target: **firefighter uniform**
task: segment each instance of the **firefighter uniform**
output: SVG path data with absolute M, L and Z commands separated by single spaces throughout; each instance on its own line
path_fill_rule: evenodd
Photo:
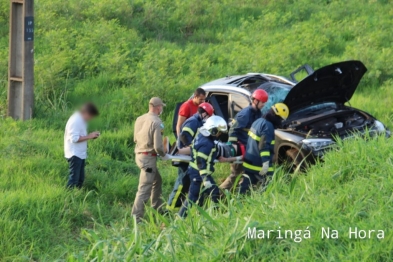
M 178 143 L 178 148 L 183 148 L 191 145 L 194 138 L 196 134 L 198 129 L 203 125 L 203 121 L 199 113 L 197 113 L 185 121 L 181 128 L 181 132 L 179 136 Z
M 178 167 L 178 177 L 176 181 L 173 189 L 169 197 L 167 204 L 167 209 L 172 211 L 180 208 L 185 199 L 189 189 L 190 183 L 190 179 L 187 174 L 188 164 L 189 163 L 181 162 Z M 195 114 L 184 122 L 181 128 L 181 132 L 178 139 L 177 144 L 179 149 L 186 147 L 191 145 L 193 140 L 197 133 L 199 128 L 203 125 L 203 121 L 199 113 Z
M 234 143 L 239 143 L 243 145 L 247 145 L 249 127 L 250 128 L 254 121 L 262 117 L 261 111 L 257 109 L 250 105 L 242 110 L 237 114 L 231 127 L 229 131 L 229 137 L 228 141 Z M 231 164 L 230 166 L 231 172 L 230 176 L 220 185 L 220 188 L 230 190 L 234 184 L 237 178 L 243 171 L 243 166 L 240 164 Z
M 161 156 L 165 156 L 162 133 L 164 126 L 161 120 L 157 114 L 150 112 L 137 118 L 134 128 L 134 142 L 136 143 L 135 150 L 135 160 L 137 165 L 141 170 L 140 175 L 138 189 L 132 210 L 132 215 L 135 215 L 138 222 L 140 221 L 144 214 L 145 205 L 150 197 L 152 206 L 155 209 L 160 209 L 163 203 L 161 198 L 162 192 L 162 179 L 156 165 L 157 157 L 157 153 Z
M 201 207 L 204 199 L 203 195 L 207 194 L 211 195 L 212 201 L 216 203 L 218 202 L 219 190 L 214 180 L 211 175 L 214 171 L 214 161 L 217 157 L 217 151 L 215 143 L 215 138 L 211 136 L 206 137 L 199 133 L 196 137 L 191 147 L 191 161 L 189 165 L 187 173 L 190 178 L 191 182 L 188 194 L 188 201 L 185 202 L 180 210 L 179 215 L 184 218 L 187 214 L 188 206 L 194 203 L 198 203 Z M 203 187 L 205 181 L 210 182 L 211 186 L 210 188 Z
M 253 123 L 248 134 L 248 138 L 246 148 L 246 153 L 243 160 L 243 164 L 244 172 L 246 175 L 240 185 L 240 193 L 246 193 L 251 185 L 251 184 L 255 184 L 259 181 L 265 180 L 271 178 L 274 172 L 273 165 L 274 148 L 275 140 L 274 128 L 273 124 L 264 118 L 260 118 Z M 262 169 L 262 164 L 268 161 L 269 162 L 269 166 L 266 174 L 263 176 L 259 175 Z

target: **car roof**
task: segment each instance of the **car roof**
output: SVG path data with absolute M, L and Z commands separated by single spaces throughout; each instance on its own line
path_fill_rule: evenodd
M 205 85 L 201 87 L 207 92 L 219 92 L 236 93 L 240 93 L 246 96 L 250 96 L 251 94 L 249 91 L 241 87 L 232 86 L 228 85 L 209 85 L 205 86 Z
M 260 73 L 246 73 L 248 74 L 228 76 L 214 80 L 210 82 L 206 83 L 201 86 L 205 89 L 206 86 L 216 85 L 236 86 L 240 80 L 254 76 L 258 76 L 266 79 L 266 81 L 275 81 L 287 84 L 292 86 L 296 84 L 295 83 L 289 80 L 284 77 L 270 74 Z

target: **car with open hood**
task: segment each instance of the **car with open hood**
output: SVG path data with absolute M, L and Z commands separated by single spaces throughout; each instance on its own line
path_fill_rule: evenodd
M 367 69 L 361 61 L 352 60 L 337 63 L 326 66 L 314 71 L 310 66 L 306 65 L 299 68 L 292 73 L 290 79 L 280 76 L 261 73 L 250 73 L 245 75 L 229 76 L 207 83 L 201 86 L 207 93 L 207 99 L 213 106 L 216 114 L 222 116 L 229 123 L 241 109 L 251 104 L 250 96 L 255 89 L 264 89 L 269 95 L 269 99 L 262 111 L 266 113 L 273 104 L 283 102 L 289 107 L 290 115 L 283 123 L 282 128 L 275 130 L 275 160 L 280 163 L 290 161 L 295 167 L 323 158 L 324 153 L 336 143 L 337 139 L 346 139 L 358 135 L 384 135 L 390 138 L 390 132 L 385 125 L 370 114 L 359 109 L 354 108 L 346 104 L 351 99 Z M 299 82 L 295 79 L 296 74 L 302 70 L 306 70 L 307 76 Z M 173 125 L 176 126 L 178 109 L 181 104 L 180 102 L 176 109 Z

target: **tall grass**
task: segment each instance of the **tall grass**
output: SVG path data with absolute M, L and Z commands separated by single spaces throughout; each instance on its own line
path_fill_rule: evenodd
M 91 244 L 89 253 L 79 256 L 80 261 L 88 259 L 103 261 L 131 260 L 135 259 L 180 261 L 189 260 L 193 261 L 208 260 L 262 261 L 281 260 L 302 261 L 306 260 L 351 261 L 357 260 L 366 261 L 388 261 L 393 258 L 389 247 L 392 243 L 392 238 L 390 217 L 393 212 L 390 204 L 392 199 L 390 187 L 393 182 L 391 175 L 393 171 L 391 147 L 391 142 L 383 138 L 378 138 L 370 141 L 356 140 L 343 142 L 342 148 L 327 155 L 324 163 L 312 167 L 307 174 L 294 174 L 290 183 L 282 171 L 278 172 L 273 182 L 266 192 L 254 192 L 248 197 L 227 194 L 226 198 L 220 203 L 218 210 L 211 208 L 204 209 L 194 208 L 187 219 L 175 218 L 171 220 L 155 215 L 151 209 L 147 217 L 152 217 L 147 224 L 136 225 L 130 217 L 126 217 L 107 228 L 97 228 L 85 231 L 82 237 Z M 378 239 L 375 233 L 370 239 L 355 239 L 354 235 L 349 236 L 349 227 L 367 230 L 372 229 L 385 231 L 384 239 Z M 268 239 L 251 240 L 247 237 L 249 227 L 259 230 L 275 230 Z M 304 231 L 310 229 L 310 238 L 304 238 L 304 233 L 295 241 L 295 236 L 280 239 L 277 230 L 281 230 L 284 237 L 284 230 L 300 230 Z M 322 238 L 322 228 L 339 231 L 338 239 Z M 78 257 L 75 253 L 72 258 Z

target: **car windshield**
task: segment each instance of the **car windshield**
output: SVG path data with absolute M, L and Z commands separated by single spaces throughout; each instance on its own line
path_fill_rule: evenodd
M 261 110 L 264 115 L 268 112 L 272 105 L 279 103 L 284 101 L 291 88 L 291 86 L 279 83 L 273 82 L 267 82 L 269 83 L 265 83 L 258 87 L 258 89 L 262 89 L 266 91 L 268 93 L 269 97 L 267 102 L 263 108 Z

